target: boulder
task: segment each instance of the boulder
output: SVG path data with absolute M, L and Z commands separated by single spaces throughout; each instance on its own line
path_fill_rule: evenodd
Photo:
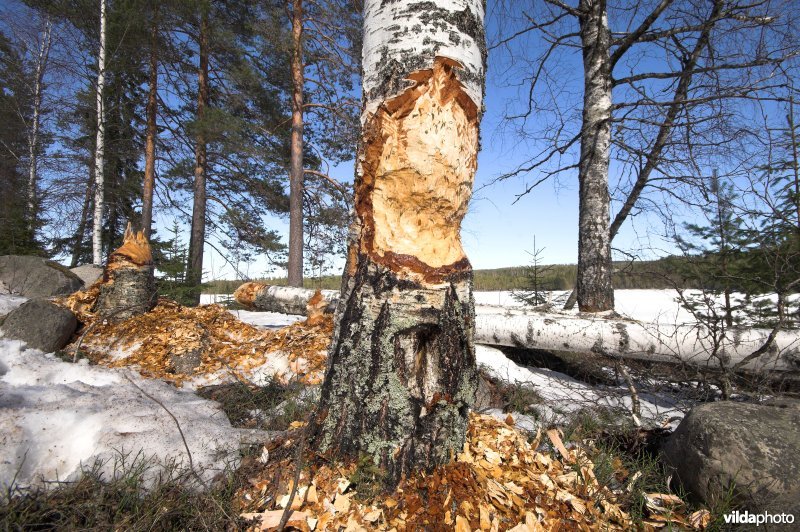
M 12 295 L 17 295 L 30 298 L 42 298 L 69 294 L 83 287 L 82 279 L 58 263 L 34 256 L 5 255 L 0 257 L 0 281 Z
M 733 487 L 734 502 L 752 512 L 793 513 L 800 516 L 800 439 L 800 401 L 782 400 L 767 404 L 751 404 L 726 401 L 704 404 L 692 409 L 663 447 L 663 455 L 686 490 L 709 504 L 721 499 Z
M 99 279 L 103 276 L 103 267 L 98 265 L 88 264 L 69 269 L 70 271 L 79 277 L 82 281 L 85 287 L 90 287 Z
M 1 329 L 4 337 L 24 341 L 29 348 L 39 349 L 44 352 L 53 352 L 64 347 L 70 340 L 77 327 L 78 323 L 72 312 L 44 299 L 35 299 L 25 303 L 8 314 L 3 323 Z

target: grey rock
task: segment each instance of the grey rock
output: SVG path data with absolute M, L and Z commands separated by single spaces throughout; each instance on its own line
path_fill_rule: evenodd
M 25 303 L 7 315 L 2 325 L 2 330 L 4 337 L 24 341 L 31 348 L 39 349 L 44 352 L 52 352 L 62 348 L 68 343 L 77 327 L 78 323 L 72 312 L 44 299 L 35 299 Z
M 202 362 L 202 348 L 198 348 L 181 353 L 171 355 L 170 359 L 171 367 L 177 373 L 185 375 L 194 375 L 196 369 Z
M 101 278 L 104 270 L 102 266 L 87 264 L 70 269 L 70 271 L 79 277 L 82 281 L 85 287 L 88 287 L 94 284 L 97 280 Z
M 65 267 L 55 262 L 34 256 L 5 255 L 0 257 L 0 281 L 11 294 L 32 298 L 49 297 L 69 294 L 84 287 L 80 278 Z
M 750 404 L 727 401 L 704 404 L 692 409 L 663 447 L 663 456 L 674 469 L 677 477 L 687 490 L 707 503 L 722 499 L 731 487 L 736 501 L 751 512 L 791 512 L 800 517 L 800 401 L 783 400 L 767 404 Z

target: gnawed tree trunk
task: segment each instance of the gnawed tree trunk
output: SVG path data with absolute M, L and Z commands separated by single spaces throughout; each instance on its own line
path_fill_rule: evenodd
M 487 309 L 480 308 L 476 318 L 476 343 L 546 350 L 585 353 L 611 354 L 620 358 L 689 365 L 714 369 L 732 368 L 753 371 L 800 371 L 800 335 L 792 331 L 777 332 L 771 345 L 760 357 L 744 360 L 770 340 L 770 330 L 750 329 L 731 331 L 726 338 L 721 338 L 702 325 L 676 325 L 644 323 L 619 319 L 585 318 L 547 314 L 515 315 L 486 313 Z
M 233 294 L 236 302 L 246 307 L 262 311 L 278 312 L 288 314 L 305 315 L 307 311 L 307 306 L 318 291 L 321 297 L 325 299 L 326 303 L 324 308 L 333 313 L 339 293 L 330 290 L 320 291 L 305 288 L 269 285 L 256 282 L 248 282 L 241 285 Z
M 471 266 L 460 243 L 460 223 L 467 209 L 477 162 L 479 121 L 482 102 L 485 56 L 482 0 L 441 0 L 437 2 L 408 3 L 367 0 L 364 11 L 362 140 L 359 147 L 355 188 L 355 213 L 334 333 L 320 405 L 313 423 L 317 424 L 314 445 L 322 451 L 350 457 L 369 455 L 381 468 L 389 485 L 414 468 L 428 469 L 450 460 L 463 446 L 469 409 L 477 386 L 473 339 L 474 319 Z
M 149 241 L 142 232 L 134 233 L 128 223 L 122 246 L 113 252 L 105 269 L 95 307 L 99 317 L 113 321 L 120 321 L 146 312 L 152 309 L 158 301 L 154 277 L 154 269 Z
M 611 94 L 612 88 L 610 58 L 611 37 L 608 26 L 605 0 L 581 0 L 579 8 L 580 34 L 583 52 L 584 84 L 583 129 L 581 133 L 581 151 L 579 165 L 579 231 L 578 270 L 576 290 L 579 309 L 585 312 L 600 312 L 614 309 L 614 294 L 611 282 L 612 265 L 610 252 L 608 175 L 611 134 Z
M 303 287 L 303 190 L 304 186 L 303 145 L 304 118 L 303 113 L 304 70 L 302 49 L 303 45 L 303 0 L 292 0 L 292 54 L 291 65 L 292 87 L 292 121 L 290 145 L 290 214 L 289 243 L 287 273 L 289 286 Z
M 193 196 L 193 206 L 186 279 L 189 286 L 198 287 L 202 283 L 203 263 L 203 254 L 205 238 L 206 210 L 206 188 L 207 150 L 203 119 L 209 98 L 208 74 L 209 32 L 208 6 L 201 6 L 201 15 L 198 40 L 199 48 L 197 119 L 199 126 L 196 136 Z M 198 288 L 192 296 L 196 305 L 200 303 L 200 291 Z
M 95 152 L 95 170 L 94 211 L 92 239 L 93 264 L 102 266 L 102 226 L 105 194 L 104 181 L 104 150 L 105 128 L 105 113 L 103 101 L 103 93 L 105 81 L 106 39 L 106 0 L 100 0 L 100 44 L 98 54 L 98 73 L 96 89 L 96 100 L 97 126 Z
M 145 237 L 149 239 L 151 235 L 152 224 L 153 200 L 155 181 L 155 170 L 157 127 L 157 120 L 158 60 L 158 2 L 153 2 L 153 9 L 149 62 L 149 76 L 148 99 L 146 110 L 145 170 L 143 183 L 142 212 L 141 227 Z

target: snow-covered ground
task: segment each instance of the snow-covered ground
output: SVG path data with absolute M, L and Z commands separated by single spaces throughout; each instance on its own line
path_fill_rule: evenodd
M 531 388 L 543 399 L 542 405 L 533 405 L 539 410 L 544 423 L 562 424 L 568 421 L 570 415 L 583 409 L 603 408 L 614 409 L 622 413 L 631 413 L 632 398 L 624 386 L 614 387 L 594 387 L 559 372 L 542 368 L 534 368 L 519 365 L 509 359 L 498 349 L 488 346 L 476 345 L 476 358 L 478 365 L 482 367 L 492 376 L 505 382 Z M 668 393 L 651 394 L 640 393 L 640 407 L 642 420 L 659 425 L 666 422 L 675 427 L 683 415 L 683 410 L 692 404 Z
M 623 290 L 615 290 L 615 311 L 623 317 L 647 323 L 674 325 L 692 324 L 698 322 L 691 312 L 682 306 L 677 291 L 669 289 L 627 289 Z M 512 291 L 500 291 L 484 292 L 478 291 L 474 293 L 476 306 L 500 306 L 513 309 L 523 309 L 525 305 L 514 298 Z M 573 315 L 578 313 L 577 306 L 570 311 L 561 311 L 563 305 L 569 295 L 568 291 L 547 292 L 548 302 L 553 305 L 553 311 Z M 701 290 L 684 290 L 684 297 L 690 301 L 701 301 L 703 294 Z M 787 297 L 788 305 L 796 309 L 800 302 L 800 294 L 794 294 Z M 734 293 L 731 302 L 734 306 L 744 303 L 744 294 Z M 764 300 L 776 301 L 775 295 L 754 298 L 751 304 Z M 723 296 L 717 296 L 716 301 L 718 310 L 723 308 Z M 748 317 L 738 311 L 734 316 L 739 316 L 746 322 Z M 496 312 L 487 308 L 485 312 Z M 476 311 L 481 312 L 480 308 Z
M 259 440 L 259 433 L 233 428 L 217 403 L 203 399 L 190 391 L 178 389 L 158 380 L 145 379 L 133 371 L 88 365 L 83 361 L 76 364 L 64 362 L 52 355 L 26 348 L 19 342 L 0 338 L 0 490 L 13 482 L 22 487 L 42 481 L 69 480 L 79 474 L 82 468 L 94 466 L 98 460 L 106 477 L 114 473 L 115 464 L 124 458 L 129 465 L 135 457 L 152 460 L 154 464 L 174 461 L 188 467 L 189 459 L 184 441 L 189 448 L 195 471 L 206 480 L 237 460 L 241 442 Z M 182 436 L 171 414 L 175 417 L 183 432 Z

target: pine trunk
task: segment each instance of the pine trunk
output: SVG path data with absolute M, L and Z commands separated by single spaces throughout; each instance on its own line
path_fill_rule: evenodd
M 580 36 L 582 40 L 585 87 L 579 170 L 579 238 L 578 271 L 576 291 L 579 309 L 584 312 L 598 312 L 614 309 L 614 295 L 611 279 L 612 268 L 610 248 L 608 175 L 611 134 L 611 92 L 610 49 L 611 41 L 604 0 L 580 0 Z
M 93 264 L 102 265 L 102 228 L 105 192 L 104 183 L 104 154 L 105 120 L 103 100 L 103 92 L 105 81 L 106 35 L 106 0 L 101 0 L 100 5 L 100 45 L 98 55 L 98 73 L 96 91 L 96 102 L 97 126 L 95 152 L 95 174 L 94 211 L 92 240 Z
M 315 446 L 339 456 L 370 456 L 385 473 L 389 486 L 413 469 L 429 469 L 450 460 L 461 448 L 477 383 L 474 350 L 474 313 L 471 266 L 460 243 L 460 224 L 467 209 L 477 162 L 478 132 L 483 91 L 485 52 L 483 21 L 484 8 L 481 0 L 449 0 L 412 4 L 368 0 L 365 5 L 362 134 L 356 169 L 355 215 L 329 359 L 319 410 Z
M 155 169 L 157 126 L 158 43 L 158 4 L 155 2 L 152 22 L 149 65 L 149 84 L 148 99 L 146 111 L 145 171 L 143 185 L 142 218 L 141 222 L 142 230 L 146 238 L 150 239 L 152 227 L 153 200 L 155 181 Z
M 89 169 L 90 175 L 87 182 L 85 195 L 78 227 L 73 238 L 73 244 L 70 265 L 70 269 L 78 266 L 84 250 L 84 241 L 93 192 L 94 181 L 93 170 Z
M 303 155 L 303 137 L 304 127 L 303 104 L 304 73 L 302 47 L 303 43 L 303 5 L 302 0 L 293 0 L 292 19 L 292 33 L 293 41 L 291 69 L 292 79 L 292 119 L 290 159 L 290 219 L 289 242 L 288 271 L 288 286 L 302 287 L 303 282 L 303 182 L 304 178 Z
M 187 285 L 198 288 L 202 281 L 204 240 L 205 240 L 207 151 L 203 120 L 209 96 L 208 87 L 208 73 L 209 23 L 207 10 L 204 9 L 201 16 L 199 35 L 198 101 L 197 102 L 197 120 L 199 125 L 196 137 L 192 219 L 188 254 Z M 193 296 L 195 304 L 200 304 L 200 291 L 196 290 Z

